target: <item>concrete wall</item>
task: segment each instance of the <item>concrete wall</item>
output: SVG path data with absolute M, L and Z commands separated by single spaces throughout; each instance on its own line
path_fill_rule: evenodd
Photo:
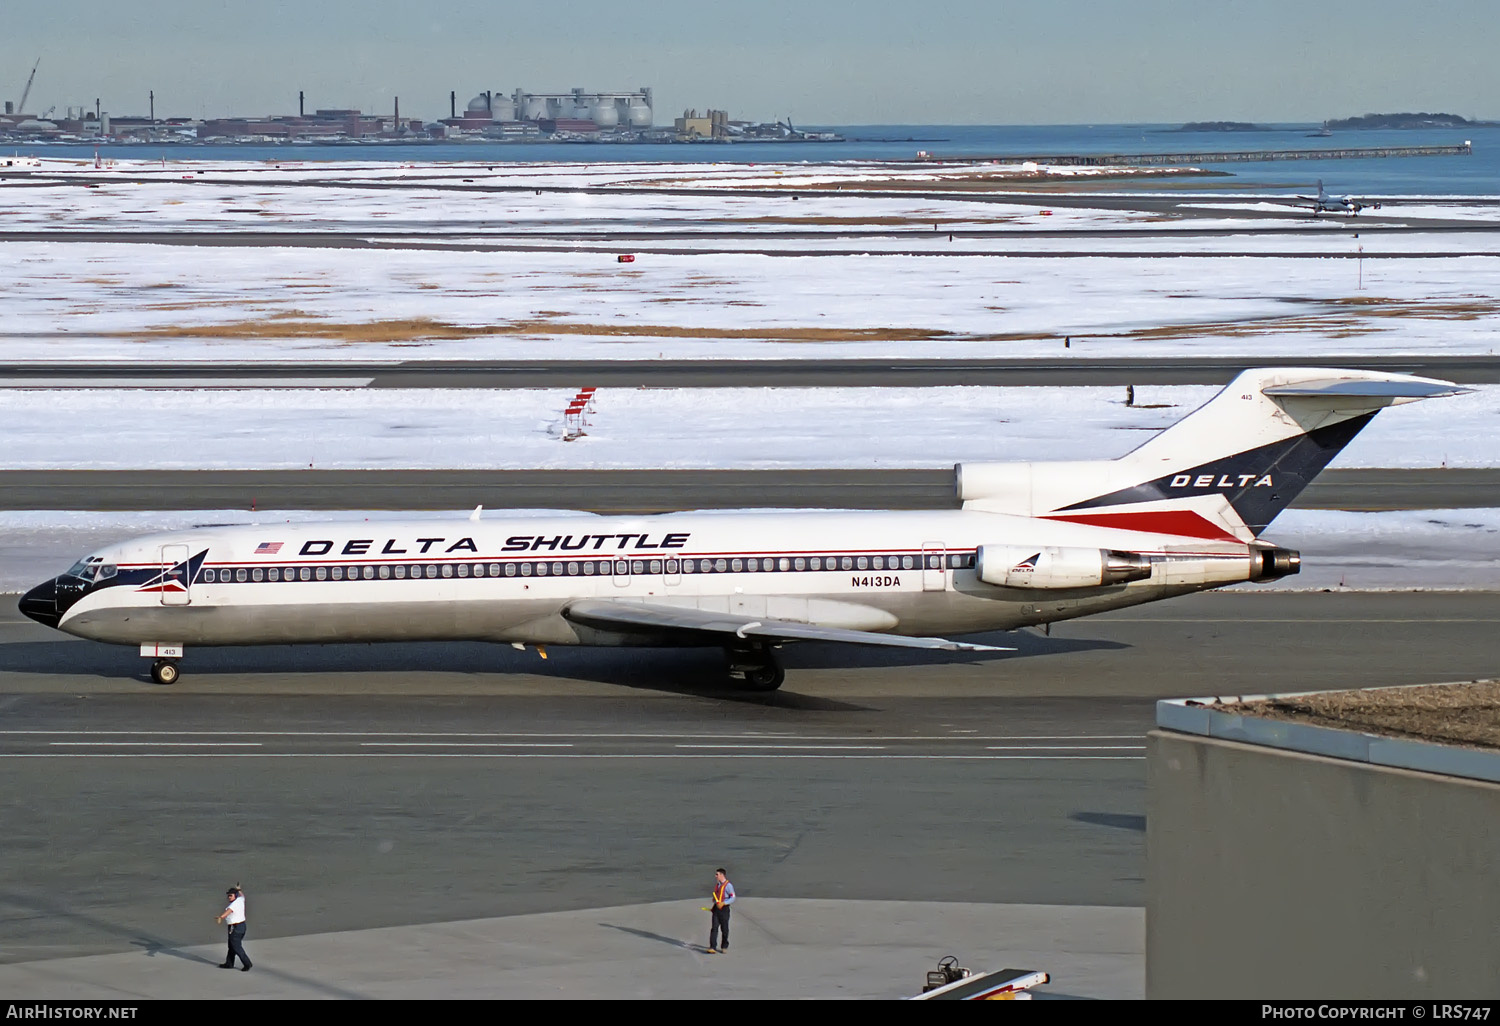
M 1146 997 L 1152 998 L 1500 998 L 1500 785 L 1321 757 L 1156 729 L 1148 737 Z

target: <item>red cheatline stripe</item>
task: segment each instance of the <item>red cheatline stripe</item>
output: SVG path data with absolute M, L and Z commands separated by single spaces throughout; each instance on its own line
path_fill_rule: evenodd
M 1238 541 L 1233 535 L 1195 512 L 1184 510 L 1161 510 L 1073 515 L 1048 515 L 1044 519 L 1124 530 L 1215 540 Z

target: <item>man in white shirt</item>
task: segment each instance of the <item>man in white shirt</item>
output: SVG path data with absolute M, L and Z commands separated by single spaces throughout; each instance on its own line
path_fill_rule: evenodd
M 247 971 L 253 966 L 243 948 L 243 940 L 246 930 L 245 898 L 242 890 L 237 886 L 226 890 L 227 906 L 217 918 L 215 922 L 226 923 L 228 930 L 228 951 L 225 962 L 219 965 L 220 968 L 233 969 L 236 955 L 242 963 L 241 971 Z

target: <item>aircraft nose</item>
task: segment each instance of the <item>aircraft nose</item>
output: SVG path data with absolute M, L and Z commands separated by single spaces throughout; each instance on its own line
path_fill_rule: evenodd
M 29 590 L 20 600 L 19 609 L 24 615 L 49 627 L 56 628 L 60 620 L 57 598 L 56 580 L 52 579 Z

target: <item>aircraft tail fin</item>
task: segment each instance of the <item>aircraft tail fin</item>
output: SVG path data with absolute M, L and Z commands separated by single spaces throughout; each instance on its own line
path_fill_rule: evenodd
M 1449 382 L 1415 376 L 1371 371 L 1316 368 L 1262 368 L 1244 371 L 1205 405 L 1117 460 L 1038 463 L 967 464 L 958 466 L 958 488 L 964 507 L 1163 534 L 1249 541 L 1259 535 L 1384 407 L 1468 391 Z

